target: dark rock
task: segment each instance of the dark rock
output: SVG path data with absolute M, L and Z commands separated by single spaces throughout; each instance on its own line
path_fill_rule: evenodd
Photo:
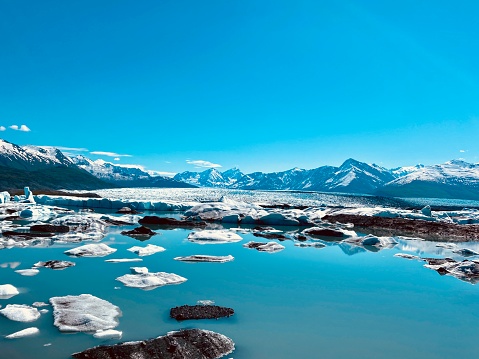
M 40 232 L 36 233 L 26 232 L 6 231 L 5 231 L 1 234 L 5 237 L 10 237 L 22 239 L 30 239 L 38 237 L 52 237 L 54 233 L 44 233 Z
M 210 331 L 198 329 L 189 329 L 171 333 L 167 335 L 146 341 L 134 342 L 109 346 L 99 346 L 71 355 L 77 359 L 108 359 L 137 358 L 160 359 L 213 359 L 220 358 L 231 353 L 234 349 L 234 342 L 229 338 L 221 334 Z
M 133 237 L 148 237 L 148 238 L 152 236 L 157 235 L 157 233 L 153 231 L 149 228 L 142 226 L 129 231 L 122 231 L 121 234 Z
M 33 232 L 54 233 L 68 233 L 69 231 L 69 227 L 65 225 L 59 225 L 43 224 L 41 225 L 34 225 L 30 227 L 30 231 Z
M 268 239 L 275 239 L 283 241 L 284 240 L 288 240 L 289 238 L 282 234 L 278 233 L 259 232 L 255 232 L 252 234 L 256 237 L 260 237 Z
M 75 266 L 74 262 L 58 260 L 48 260 L 50 261 L 42 262 L 38 262 L 33 266 L 36 267 L 41 267 L 50 268 L 56 270 L 61 270 L 70 267 Z
M 230 308 L 213 305 L 195 305 L 193 306 L 187 305 L 177 307 L 170 309 L 170 317 L 171 317 L 179 321 L 185 320 L 198 319 L 217 319 L 223 317 L 229 317 L 234 314 L 234 310 Z
M 160 227 L 166 227 L 187 228 L 191 228 L 206 227 L 206 222 L 200 221 L 182 220 L 178 220 L 174 218 L 165 217 L 151 216 L 146 216 L 139 220 L 139 224 L 144 225 L 152 225 Z
M 427 221 L 417 219 L 391 218 L 354 215 L 329 215 L 322 218 L 330 222 L 353 223 L 355 227 L 366 229 L 364 232 L 379 235 L 394 236 L 401 235 L 439 241 L 459 242 L 479 240 L 479 225 L 465 225 L 441 222 Z
M 307 234 L 310 235 L 315 236 L 334 237 L 340 238 L 344 237 L 344 233 L 340 231 L 332 229 L 326 228 L 322 228 L 314 229 L 316 228 L 312 228 L 307 230 Z

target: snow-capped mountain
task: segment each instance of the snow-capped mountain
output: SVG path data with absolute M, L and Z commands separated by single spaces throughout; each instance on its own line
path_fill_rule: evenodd
M 413 166 L 407 166 L 394 168 L 389 171 L 397 178 L 402 177 L 419 170 L 425 167 L 424 165 L 420 164 Z
M 4 140 L 0 140 L 0 189 L 18 189 L 29 185 L 31 189 L 88 189 L 105 188 L 109 185 L 79 168 L 67 157 L 60 150 L 50 147 L 26 146 L 22 147 Z
M 217 187 L 254 190 L 301 190 L 358 193 L 372 193 L 379 187 L 396 178 L 389 170 L 376 165 L 372 165 L 349 159 L 339 167 L 325 166 L 310 170 L 295 168 L 286 171 L 270 173 L 256 172 L 248 174 L 244 174 L 236 168 L 222 173 L 214 169 L 201 172 L 185 172 L 175 175 L 175 179 L 205 187 Z
M 0 166 L 4 166 L 21 170 L 32 171 L 46 168 L 52 166 L 57 166 L 74 167 L 74 165 L 68 157 L 64 156 L 62 152 L 56 148 L 50 147 L 26 146 L 22 147 L 4 140 L 0 139 Z
M 192 185 L 178 181 L 168 177 L 158 175 L 154 176 L 147 172 L 140 166 L 124 166 L 104 161 L 100 159 L 94 161 L 82 155 L 80 155 L 69 158 L 75 165 L 91 174 L 97 178 L 107 182 L 113 184 L 117 187 L 172 187 L 179 188 L 192 187 Z
M 377 191 L 382 195 L 404 197 L 432 197 L 447 198 L 470 199 L 479 199 L 479 164 L 473 164 L 460 160 L 452 160 L 442 164 L 429 166 L 425 166 L 415 171 L 388 183 Z

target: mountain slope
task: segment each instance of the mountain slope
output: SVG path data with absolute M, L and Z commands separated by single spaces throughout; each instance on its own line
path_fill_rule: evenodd
M 79 155 L 69 159 L 77 166 L 99 179 L 112 184 L 116 187 L 150 187 L 185 188 L 190 188 L 195 186 L 175 180 L 171 178 L 162 176 L 152 176 L 141 168 L 133 166 L 123 166 L 100 160 L 93 161 L 87 157 Z
M 386 196 L 407 197 L 425 197 L 446 198 L 469 199 L 479 200 L 479 164 L 472 164 L 459 160 L 453 160 L 442 164 L 424 167 L 407 175 L 392 181 L 376 191 L 377 194 Z

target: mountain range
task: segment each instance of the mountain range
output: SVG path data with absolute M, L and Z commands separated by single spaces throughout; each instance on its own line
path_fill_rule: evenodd
M 176 187 L 181 188 L 195 187 L 189 184 L 177 181 L 171 178 L 162 176 L 153 176 L 138 167 L 124 167 L 99 160 L 93 161 L 83 156 L 68 157 L 59 150 L 53 147 L 21 146 L 0 139 L 0 190 L 13 190 L 28 186 L 34 190 L 46 190 L 69 189 L 85 190 L 121 187 Z
M 292 190 L 311 191 L 368 194 L 392 197 L 420 197 L 443 198 L 470 199 L 479 200 L 479 164 L 473 164 L 458 160 L 454 160 L 441 164 L 429 166 L 419 165 L 389 169 L 373 164 L 368 164 L 352 159 L 348 159 L 340 167 L 324 166 L 309 170 L 294 168 L 286 171 L 269 173 L 257 172 L 245 174 L 236 168 L 221 172 L 215 169 L 210 169 L 200 172 L 183 172 L 175 175 L 174 179 L 198 186 L 254 190 Z
M 252 190 L 288 190 L 367 194 L 395 197 L 424 197 L 470 199 L 479 200 L 479 164 L 473 164 L 460 160 L 454 160 L 441 164 L 428 166 L 420 165 L 389 169 L 373 164 L 369 164 L 348 158 L 341 166 L 323 166 L 310 170 L 295 168 L 286 171 L 269 173 L 257 172 L 246 174 L 235 168 L 221 172 L 216 169 L 210 169 L 200 172 L 188 171 L 176 174 L 173 178 L 153 174 L 144 170 L 141 166 L 128 166 L 115 164 L 101 160 L 94 161 L 84 156 L 67 156 L 55 147 L 27 146 L 20 146 L 0 139 L 0 190 L 18 189 L 28 185 L 35 190 L 120 188 L 125 187 L 173 187 L 178 188 L 207 187 Z

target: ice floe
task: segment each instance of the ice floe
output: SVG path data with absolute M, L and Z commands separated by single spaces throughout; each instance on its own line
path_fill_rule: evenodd
M 38 274 L 40 270 L 33 268 L 31 269 L 16 270 L 15 272 L 21 275 L 26 276 L 34 276 Z
M 32 307 L 27 305 L 9 304 L 6 307 L 0 310 L 0 313 L 9 319 L 14 321 L 25 322 L 31 322 L 37 320 L 41 315 L 37 308 Z
M 66 296 L 50 298 L 50 302 L 53 306 L 54 324 L 60 331 L 73 332 L 94 332 L 100 330 L 114 329 L 119 323 L 118 318 L 121 314 L 120 308 L 107 301 L 89 294 L 83 294 L 76 296 L 70 295 Z
M 109 247 L 109 246 L 103 243 L 96 244 L 95 243 L 89 244 L 78 247 L 65 251 L 64 253 L 71 256 L 84 257 L 101 257 L 106 256 L 113 253 L 117 251 L 117 249 Z
M 118 259 L 109 259 L 105 260 L 105 262 L 114 263 L 121 263 L 136 262 L 140 262 L 144 260 L 140 258 L 120 258 Z
M 120 331 L 112 329 L 108 329 L 106 330 L 100 330 L 96 331 L 93 335 L 93 337 L 101 339 L 121 339 L 123 331 Z
M 185 282 L 187 279 L 176 274 L 163 272 L 152 273 L 146 272 L 148 273 L 127 274 L 115 279 L 121 282 L 126 286 L 129 287 L 147 289 L 153 289 L 157 287 L 166 285 L 171 284 L 179 284 Z
M 303 242 L 299 242 L 295 243 L 295 246 L 300 247 L 319 248 L 317 249 L 326 247 L 326 245 L 320 242 L 307 242 L 309 243 Z
M 31 327 L 16 332 L 9 335 L 5 336 L 6 339 L 16 339 L 31 336 L 39 333 L 41 331 L 37 328 L 35 327 Z
M 241 241 L 243 238 L 234 232 L 226 230 L 204 230 L 200 231 L 191 232 L 188 236 L 188 240 L 200 244 L 219 244 L 237 242 Z
M 188 262 L 217 262 L 221 263 L 228 262 L 234 260 L 234 257 L 231 255 L 223 256 L 201 255 L 189 255 L 191 256 L 175 257 L 174 260 Z
M 456 249 L 451 252 L 458 254 L 459 254 L 465 257 L 474 256 L 479 255 L 479 253 L 471 249 L 466 248 L 462 248 L 460 249 Z
M 10 284 L 3 284 L 5 285 L 0 285 L 0 299 L 8 299 L 14 296 L 19 294 L 19 292 L 17 288 Z
M 50 260 L 45 262 L 41 261 L 40 261 L 34 264 L 34 267 L 38 268 L 45 267 L 43 268 L 48 268 L 56 270 L 62 270 L 69 267 L 75 266 L 75 263 L 70 261 L 56 260 Z
M 274 242 L 270 242 L 266 243 L 250 241 L 242 246 L 247 248 L 254 249 L 255 249 L 262 252 L 267 252 L 272 253 L 281 251 L 285 249 L 286 248 L 282 245 L 278 243 Z
M 126 250 L 137 254 L 140 256 L 148 256 L 156 253 L 165 251 L 165 248 L 156 245 L 150 244 L 149 243 L 146 247 L 134 246 Z
M 373 246 L 387 248 L 391 248 L 398 243 L 394 238 L 390 237 L 382 237 L 376 236 L 370 234 L 360 237 L 353 237 L 345 239 L 342 243 L 347 243 L 362 246 Z

